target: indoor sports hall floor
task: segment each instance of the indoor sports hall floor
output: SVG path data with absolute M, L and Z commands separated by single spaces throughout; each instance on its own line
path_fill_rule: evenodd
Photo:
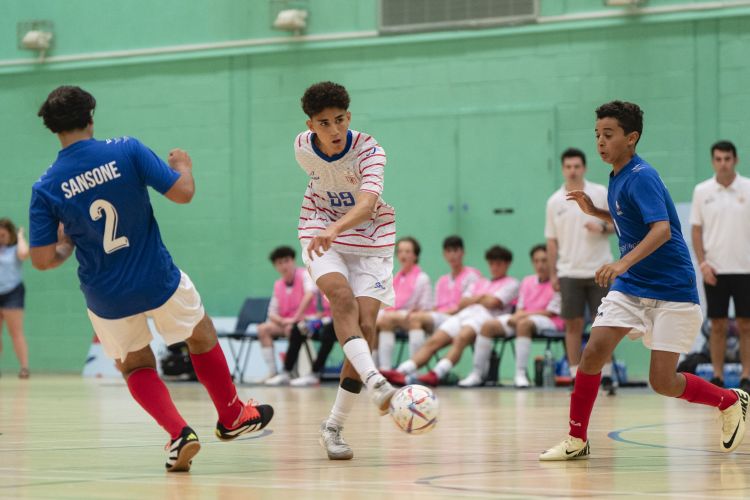
M 317 444 L 317 428 L 335 397 L 335 385 L 304 389 L 243 387 L 239 395 L 273 403 L 277 415 L 266 432 L 230 443 L 219 442 L 213 435 L 214 409 L 201 385 L 190 383 L 169 385 L 177 404 L 202 439 L 203 447 L 188 474 L 166 474 L 163 467 L 166 436 L 130 398 L 123 383 L 112 379 L 85 380 L 77 376 L 35 376 L 28 382 L 4 375 L 0 389 L 0 498 L 111 499 L 268 499 L 471 498 L 610 498 L 614 497 L 687 498 L 747 498 L 750 494 L 750 439 L 731 456 L 718 452 L 718 418 L 715 409 L 690 407 L 683 401 L 663 398 L 643 389 L 621 390 L 617 397 L 599 397 L 590 432 L 592 459 L 565 463 L 539 463 L 536 454 L 565 436 L 568 390 L 438 389 L 442 407 L 441 421 L 435 431 L 422 437 L 402 434 L 387 416 L 380 418 L 364 397 L 344 432 L 356 455 L 350 462 L 329 462 Z

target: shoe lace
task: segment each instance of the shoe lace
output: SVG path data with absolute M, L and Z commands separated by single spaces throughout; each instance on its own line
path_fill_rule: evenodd
M 329 434 L 328 438 L 330 442 L 336 445 L 343 446 L 347 446 L 341 435 L 341 431 L 343 430 L 343 427 L 325 427 Z

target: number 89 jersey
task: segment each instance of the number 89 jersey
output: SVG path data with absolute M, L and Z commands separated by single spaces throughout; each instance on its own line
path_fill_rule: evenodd
M 30 243 L 33 248 L 57 243 L 58 222 L 64 223 L 66 233 L 75 244 L 79 280 L 89 309 L 98 316 L 107 319 L 117 319 L 155 309 L 165 303 L 176 290 L 180 280 L 180 273 L 162 241 L 149 198 L 148 185 L 164 195 L 174 184 L 180 176 L 137 139 L 124 137 L 103 141 L 92 139 L 77 142 L 60 151 L 55 162 L 33 186 L 30 207 Z
M 346 231 L 337 237 L 334 244 L 338 252 L 371 256 L 392 256 L 395 242 L 395 210 L 381 199 L 386 161 L 385 152 L 375 139 L 361 132 L 348 130 L 345 149 L 340 153 L 330 157 L 324 154 L 315 144 L 315 134 L 309 130 L 296 136 L 294 147 L 297 161 L 310 179 L 302 203 L 298 226 L 298 237 L 303 245 L 328 226 L 342 217 L 354 206 L 358 191 L 366 191 L 378 196 L 374 211 L 370 218 L 359 226 Z

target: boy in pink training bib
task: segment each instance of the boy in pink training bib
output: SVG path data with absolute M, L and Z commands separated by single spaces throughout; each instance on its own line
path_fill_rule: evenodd
M 482 384 L 486 375 L 493 344 L 493 338 L 499 336 L 516 336 L 516 372 L 514 383 L 516 387 L 526 387 L 530 385 L 526 374 L 532 338 L 533 334 L 546 330 L 564 331 L 564 323 L 560 315 L 560 294 L 554 290 L 550 277 L 546 247 L 543 243 L 533 247 L 530 252 L 535 274 L 525 277 L 521 283 L 516 313 L 504 314 L 493 320 L 485 323 L 476 339 L 474 354 L 474 368 L 468 376 L 459 382 L 460 387 L 474 387 Z
M 411 237 L 400 238 L 397 244 L 397 258 L 400 264 L 400 270 L 394 275 L 393 282 L 395 293 L 395 305 L 380 311 L 376 324 L 379 334 L 378 353 L 379 369 L 384 370 L 391 369 L 395 339 L 394 329 L 406 330 L 408 326 L 407 321 L 409 314 L 415 311 L 429 311 L 433 306 L 430 277 L 420 269 L 418 264 L 421 248 L 417 240 Z M 416 346 L 410 337 L 410 352 L 415 345 L 417 350 L 421 344 Z

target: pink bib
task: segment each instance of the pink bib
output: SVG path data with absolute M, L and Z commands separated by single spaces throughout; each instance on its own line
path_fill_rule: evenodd
M 390 310 L 402 310 L 409 299 L 414 293 L 417 280 L 421 273 L 421 268 L 416 264 L 407 275 L 400 271 L 393 277 L 393 283 L 395 294 L 395 306 Z
M 554 297 L 555 293 L 550 280 L 540 283 L 536 275 L 532 275 L 524 278 L 520 286 L 519 295 L 522 300 L 523 309 L 527 311 L 545 311 Z M 563 320 L 557 314 L 550 317 L 560 331 L 564 325 Z
M 457 307 L 463 295 L 464 284 L 467 278 L 480 275 L 479 271 L 474 268 L 466 266 L 453 280 L 450 274 L 445 275 L 440 278 L 436 286 L 436 310 L 441 312 Z
M 289 318 L 294 316 L 305 294 L 304 285 L 304 273 L 307 272 L 305 268 L 297 268 L 295 271 L 294 280 L 290 289 L 283 279 L 278 279 L 274 285 L 274 295 L 277 300 L 279 308 L 279 315 L 283 318 Z M 314 301 L 311 302 L 305 311 L 305 315 L 316 315 L 316 306 Z

